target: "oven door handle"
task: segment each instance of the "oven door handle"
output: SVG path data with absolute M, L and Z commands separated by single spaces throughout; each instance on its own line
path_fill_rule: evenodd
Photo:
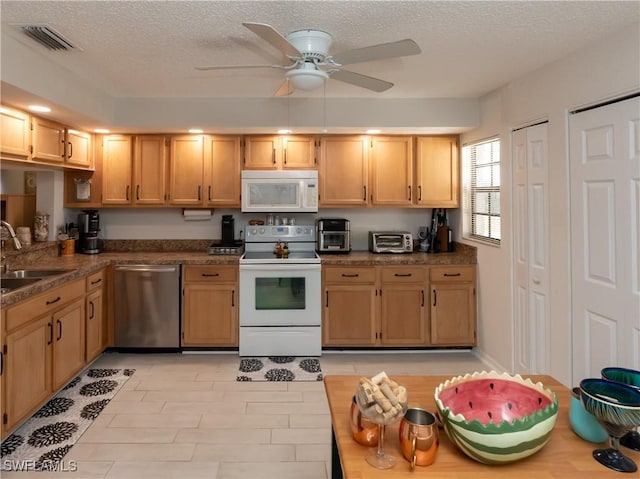
M 240 264 L 238 269 L 242 272 L 278 273 L 286 273 L 292 271 L 304 271 L 321 270 L 321 264 L 313 263 L 277 264 L 279 263 L 264 263 L 262 264 Z

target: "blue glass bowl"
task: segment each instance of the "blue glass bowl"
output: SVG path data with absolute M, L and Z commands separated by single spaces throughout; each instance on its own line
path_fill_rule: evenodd
M 626 368 L 618 367 L 607 367 L 602 369 L 601 374 L 603 378 L 613 381 L 629 385 L 640 389 L 640 371 Z
M 631 428 L 640 425 L 640 390 L 632 386 L 604 379 L 589 378 L 580 381 L 581 398 L 586 410 L 605 423 L 609 425 Z

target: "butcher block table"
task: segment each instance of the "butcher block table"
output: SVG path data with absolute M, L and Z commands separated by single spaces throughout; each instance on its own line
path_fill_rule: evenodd
M 625 474 L 613 471 L 599 464 L 592 456 L 592 450 L 603 445 L 589 443 L 578 437 L 571 429 L 568 416 L 571 391 L 550 376 L 538 375 L 526 376 L 535 382 L 539 381 L 556 393 L 559 401 L 559 410 L 556 424 L 549 441 L 543 449 L 525 459 L 504 465 L 485 465 L 469 458 L 451 443 L 444 430 L 440 429 L 440 444 L 434 465 L 423 467 L 417 466 L 412 472 L 409 462 L 403 458 L 399 448 L 398 431 L 399 423 L 387 427 L 384 442 L 384 452 L 393 453 L 397 458 L 397 464 L 391 469 L 379 470 L 372 467 L 364 460 L 368 448 L 360 445 L 352 438 L 350 426 L 350 407 L 360 376 L 350 375 L 329 375 L 324 378 L 324 382 L 332 419 L 332 479 L 394 479 L 398 478 L 453 479 L 575 479 L 640 477 L 636 474 Z M 434 389 L 440 384 L 453 376 L 399 376 L 391 376 L 396 381 L 407 388 L 410 407 L 421 407 L 435 413 Z M 622 452 L 640 465 L 640 453 L 622 447 Z

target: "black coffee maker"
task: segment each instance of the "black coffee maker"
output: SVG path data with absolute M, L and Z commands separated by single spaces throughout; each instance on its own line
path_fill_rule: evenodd
M 223 215 L 222 218 L 221 231 L 221 235 L 222 245 L 235 245 L 235 223 L 233 215 Z
M 101 242 L 98 237 L 100 229 L 100 218 L 97 210 L 83 210 L 83 213 L 78 214 L 78 219 L 79 241 L 78 247 L 79 251 L 85 254 L 97 254 L 101 252 Z

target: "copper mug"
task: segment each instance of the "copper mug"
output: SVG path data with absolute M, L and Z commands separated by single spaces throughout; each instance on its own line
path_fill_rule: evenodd
M 372 422 L 362 415 L 359 406 L 357 405 L 355 396 L 353 396 L 350 411 L 350 421 L 352 436 L 356 442 L 364 446 L 370 447 L 377 446 L 379 431 L 378 425 Z
M 67 239 L 65 240 L 61 240 L 59 241 L 59 245 L 60 255 L 63 256 L 70 256 L 75 254 L 75 239 Z
M 410 462 L 412 470 L 416 466 L 430 466 L 435 460 L 439 444 L 438 430 L 436 418 L 432 413 L 420 408 L 408 408 L 400 423 L 399 430 L 399 437 L 400 447 L 404 458 Z

